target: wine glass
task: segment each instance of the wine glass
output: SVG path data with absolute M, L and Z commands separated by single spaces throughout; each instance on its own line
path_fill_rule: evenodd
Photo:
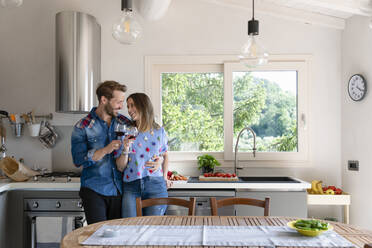
M 115 124 L 114 131 L 116 135 L 118 140 L 122 139 L 121 138 L 121 136 L 125 136 L 126 134 L 126 130 L 127 128 L 125 124 L 119 122 Z
M 127 139 L 134 139 L 136 138 L 138 134 L 138 130 L 137 127 L 133 126 L 127 126 L 126 131 L 126 132 L 125 136 L 129 138 Z
M 128 139 L 134 139 L 136 138 L 138 134 L 138 130 L 137 127 L 133 126 L 127 126 L 126 128 L 126 132 L 125 137 L 128 137 Z M 129 151 L 130 149 L 129 153 L 133 153 L 135 152 L 131 152 L 131 145 L 129 148 Z
M 117 123 L 116 124 L 114 130 L 119 140 L 121 140 L 121 137 L 124 136 L 125 138 L 128 137 L 128 139 L 135 139 L 138 134 L 138 129 L 134 126 L 132 126 L 119 122 Z M 133 153 L 131 152 L 125 152 L 123 151 L 124 154 Z M 129 150 L 131 150 L 131 146 L 129 146 Z

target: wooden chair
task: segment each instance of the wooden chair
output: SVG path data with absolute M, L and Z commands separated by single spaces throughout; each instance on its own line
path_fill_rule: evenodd
M 372 248 L 372 243 L 368 243 L 370 244 L 366 244 L 365 243 L 364 248 Z
M 269 216 L 269 210 L 270 198 L 265 198 L 265 200 L 260 200 L 249 198 L 240 198 L 234 197 L 236 198 L 227 198 L 219 200 L 218 199 L 217 201 L 215 197 L 211 197 L 213 198 L 210 198 L 210 202 L 212 214 L 212 216 L 218 216 L 218 208 L 226 206 L 235 205 L 248 205 L 260 207 L 264 208 L 264 216 Z
M 190 197 L 190 200 L 186 200 L 177 198 L 170 198 L 172 197 L 164 198 L 155 198 L 143 200 L 139 197 L 137 198 L 136 199 L 136 208 L 137 216 L 142 216 L 142 208 L 148 207 L 156 205 L 174 205 L 181 206 L 185 207 L 189 209 L 188 214 L 189 216 L 193 216 L 195 213 L 195 208 L 196 202 L 195 198 Z

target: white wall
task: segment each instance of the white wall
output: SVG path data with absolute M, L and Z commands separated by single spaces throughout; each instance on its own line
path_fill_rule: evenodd
M 119 44 L 111 37 L 111 25 L 120 13 L 120 0 L 105 1 L 99 0 L 25 0 L 21 8 L 10 10 L 0 9 L 0 109 L 5 109 L 11 112 L 24 112 L 34 109 L 39 113 L 47 113 L 51 112 L 55 114 L 54 124 L 70 125 L 77 121 L 81 116 L 54 113 L 54 19 L 57 12 L 63 10 L 76 10 L 86 12 L 96 16 L 102 27 L 102 80 L 113 79 L 127 84 L 131 92 L 144 90 L 144 55 L 181 55 L 238 54 L 241 46 L 247 38 L 247 22 L 251 14 L 245 10 L 218 6 L 198 0 L 174 0 L 164 18 L 156 22 L 142 22 L 144 27 L 144 37 L 135 45 L 127 46 Z M 260 21 L 260 37 L 271 54 L 313 54 L 312 80 L 309 84 L 309 89 L 311 116 L 308 125 L 310 133 L 310 168 L 268 169 L 253 168 L 245 170 L 242 174 L 257 175 L 291 175 L 305 180 L 320 179 L 329 184 L 340 185 L 341 115 L 340 99 L 341 85 L 341 31 L 327 28 L 318 27 L 263 15 L 255 15 Z M 26 137 L 16 140 L 9 136 L 8 143 L 9 152 L 17 157 L 24 157 L 28 165 L 36 164 L 50 168 L 51 160 L 50 151 L 43 148 L 36 140 Z M 332 215 L 333 207 L 330 212 L 320 213 L 316 208 L 310 215 Z M 197 173 L 194 166 L 191 173 Z
M 352 194 L 351 217 L 351 223 L 370 229 L 372 229 L 372 213 L 371 209 L 372 195 L 371 193 L 372 183 L 371 177 L 372 173 L 371 140 L 372 140 L 372 116 L 371 112 L 372 106 L 371 86 L 372 80 L 372 31 L 368 26 L 369 18 L 355 17 L 348 20 L 342 36 L 342 84 L 341 82 L 342 102 L 342 131 L 341 135 L 342 141 L 342 180 L 345 190 Z M 367 79 L 367 94 L 361 102 L 355 102 L 350 99 L 347 92 L 348 81 L 351 76 L 357 73 L 361 74 Z M 359 160 L 360 171 L 347 171 L 347 160 Z

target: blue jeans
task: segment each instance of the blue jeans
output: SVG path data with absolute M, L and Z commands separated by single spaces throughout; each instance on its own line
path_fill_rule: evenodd
M 137 216 L 136 209 L 136 198 L 140 196 L 142 200 L 146 199 L 155 198 L 161 198 L 168 197 L 166 183 L 163 177 L 149 176 L 144 178 L 135 180 L 130 182 L 123 182 L 122 210 L 122 217 L 124 218 Z M 158 206 L 153 206 L 142 209 L 143 216 L 164 215 L 167 207 L 166 205 L 156 205 Z

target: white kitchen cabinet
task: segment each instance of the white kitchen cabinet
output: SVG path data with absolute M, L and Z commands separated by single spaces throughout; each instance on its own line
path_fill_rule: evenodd
M 325 206 L 334 205 L 339 205 L 343 206 L 343 222 L 347 224 L 349 224 L 349 217 L 350 219 L 349 210 L 351 202 L 351 195 L 348 194 L 344 192 L 344 193 L 340 195 L 336 195 L 316 194 L 308 194 L 307 197 L 307 204 L 310 205 L 327 205 Z
M 270 199 L 270 216 L 287 216 L 292 217 L 307 218 L 307 191 L 236 191 L 236 197 L 254 198 L 255 199 L 263 200 L 267 197 L 271 198 Z M 264 209 L 259 207 L 240 205 L 235 205 L 236 216 L 263 216 Z
M 195 215 L 200 216 L 207 216 L 211 215 L 210 197 L 215 197 L 219 200 L 220 199 L 234 197 L 235 195 L 235 190 L 229 189 L 231 190 L 217 190 L 219 189 L 213 190 L 209 189 L 209 190 L 198 189 L 180 190 L 174 189 L 168 191 L 169 197 L 173 197 L 178 198 L 189 200 L 190 197 L 196 197 Z M 166 215 L 188 215 L 188 212 L 187 208 L 173 205 L 168 205 Z M 222 207 L 218 214 L 225 216 L 231 216 L 235 214 L 234 207 L 232 206 Z

